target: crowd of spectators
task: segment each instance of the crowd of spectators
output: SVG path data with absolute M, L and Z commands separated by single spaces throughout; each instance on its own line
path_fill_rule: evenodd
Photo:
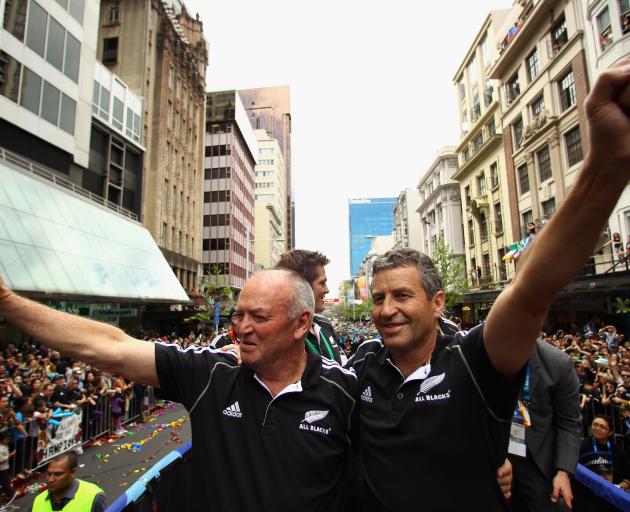
M 7 495 L 13 494 L 8 484 L 12 477 L 24 478 L 38 466 L 50 437 L 54 437 L 60 418 L 72 414 L 82 413 L 81 442 L 99 435 L 110 433 L 119 436 L 126 434 L 121 422 L 128 414 L 134 391 L 134 384 L 126 381 L 122 376 L 100 371 L 79 361 L 71 360 L 36 343 L 26 343 L 18 347 L 10 343 L 0 353 L 0 493 Z

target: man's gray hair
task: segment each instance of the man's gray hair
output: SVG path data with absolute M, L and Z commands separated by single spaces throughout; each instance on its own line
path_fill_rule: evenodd
M 443 285 L 441 277 L 431 258 L 423 253 L 413 249 L 405 248 L 403 249 L 391 250 L 374 260 L 372 268 L 374 277 L 378 272 L 394 268 L 411 267 L 415 267 L 417 271 L 421 282 L 430 300 L 439 291 L 443 290 Z
M 288 316 L 290 320 L 294 320 L 306 310 L 310 311 L 311 315 L 314 314 L 315 306 L 315 302 L 313 290 L 307 280 L 298 273 L 292 270 L 283 268 L 264 269 L 262 272 L 281 272 L 287 275 L 291 285 L 292 295 L 289 299 L 288 308 Z

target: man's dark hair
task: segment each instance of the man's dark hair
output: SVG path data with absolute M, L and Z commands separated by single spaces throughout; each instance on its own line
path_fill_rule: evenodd
M 317 276 L 316 270 L 319 265 L 324 266 L 329 263 L 329 259 L 320 252 L 296 249 L 281 255 L 279 260 L 274 267 L 291 270 L 298 273 L 307 280 L 310 285 Z
M 431 258 L 428 256 L 414 249 L 404 248 L 405 249 L 390 250 L 383 255 L 375 259 L 372 266 L 373 276 L 376 276 L 378 272 L 392 268 L 415 267 L 418 273 L 421 282 L 430 300 L 438 291 L 443 290 L 443 286 L 441 277 Z
M 60 454 L 54 457 L 49 463 L 56 462 L 60 462 L 67 459 L 67 463 L 70 470 L 75 470 L 78 466 L 78 459 L 76 451 L 70 449 L 70 451 Z

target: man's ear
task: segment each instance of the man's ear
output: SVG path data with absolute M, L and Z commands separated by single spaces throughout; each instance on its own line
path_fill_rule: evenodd
M 431 301 L 434 313 L 434 317 L 437 318 L 441 316 L 444 310 L 445 306 L 445 295 L 444 291 L 440 290 L 440 291 L 436 292 Z
M 306 336 L 311 326 L 313 316 L 311 312 L 307 310 L 305 310 L 297 317 L 296 321 L 295 334 L 295 338 L 298 339 L 303 340 Z

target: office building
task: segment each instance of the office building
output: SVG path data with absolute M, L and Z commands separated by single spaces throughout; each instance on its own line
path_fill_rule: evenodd
M 284 251 L 286 231 L 286 169 L 282 153 L 277 140 L 270 138 L 267 131 L 261 129 L 254 131 L 258 144 L 258 154 L 255 172 L 255 256 L 256 269 L 273 267 Z
M 394 248 L 409 248 L 421 250 L 420 235 L 421 230 L 420 221 L 417 210 L 420 205 L 418 189 L 408 188 L 400 192 L 394 208 Z
M 100 3 L 98 29 L 97 56 L 106 67 L 122 79 L 143 101 L 144 109 L 141 119 L 142 143 L 146 149 L 142 203 L 142 220 L 152 234 L 185 289 L 191 291 L 197 288 L 201 261 L 202 212 L 205 85 L 205 73 L 208 61 L 208 54 L 201 21 L 188 13 L 184 4 L 179 0 L 129 0 L 124 2 L 105 0 Z M 114 101 L 111 114 L 119 120 L 126 116 L 118 102 Z
M 286 218 L 285 225 L 286 233 L 284 237 L 286 241 L 285 246 L 287 250 L 294 248 L 295 239 L 294 224 L 295 209 L 292 199 L 292 193 L 291 124 L 290 91 L 289 86 L 274 86 L 260 88 L 240 90 L 239 93 L 253 129 L 264 129 L 270 138 L 277 140 L 282 154 L 286 169 Z
M 223 91 L 207 93 L 204 178 L 203 199 L 203 274 L 214 284 L 229 287 L 238 292 L 254 269 L 255 257 L 254 253 L 255 233 L 254 221 L 255 203 L 255 165 L 259 155 L 257 140 L 237 91 Z
M 374 237 L 381 235 L 391 235 L 394 227 L 394 209 L 397 198 L 391 197 L 387 198 L 361 198 L 349 200 L 349 215 L 350 271 L 353 277 L 358 277 L 361 263 L 371 248 L 371 243 Z

